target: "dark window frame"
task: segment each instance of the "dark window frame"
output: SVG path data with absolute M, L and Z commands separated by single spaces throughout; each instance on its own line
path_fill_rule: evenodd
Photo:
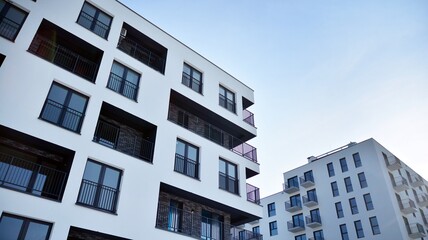
M 267 206 L 268 212 L 268 217 L 271 217 L 276 215 L 276 209 L 275 202 L 271 202 L 273 203 L 269 203 Z
M 141 74 L 120 63 L 117 61 L 113 61 L 112 67 L 110 71 L 108 82 L 106 87 L 111 90 L 119 94 L 132 100 L 137 101 L 138 94 L 139 90 L 139 86 L 141 77 Z M 134 83 L 128 80 L 128 75 L 129 73 L 134 74 L 139 77 L 138 78 L 137 83 Z M 123 72 L 121 76 L 113 72 L 113 69 L 115 65 L 119 67 L 123 68 Z
M 359 178 L 360 188 L 362 189 L 368 187 L 367 180 L 365 176 L 365 173 L 363 172 L 359 173 L 358 174 L 358 180 Z
M 366 193 L 368 194 L 364 194 L 363 197 L 365 204 L 367 212 L 368 211 L 373 210 L 374 208 L 373 202 L 371 197 L 370 193 Z
M 378 221 L 377 222 L 377 217 L 375 216 L 371 217 L 370 216 L 369 220 L 372 231 L 372 234 L 375 235 L 381 234 L 381 233 Z
M 321 230 L 315 231 L 313 233 L 314 240 L 324 240 L 323 232 L 322 228 Z
M 331 162 L 327 164 L 327 169 L 329 177 L 331 177 L 335 176 L 334 166 L 332 162 Z
M 79 25 L 85 28 L 104 39 L 108 39 L 109 34 L 111 27 L 113 19 L 113 17 L 92 4 L 86 1 L 85 1 L 82 7 L 77 20 L 76 21 Z M 100 13 L 104 14 L 105 16 L 110 18 L 110 20 L 109 25 L 106 24 L 100 21 L 99 22 Z M 85 5 L 89 5 L 91 7 L 96 10 L 95 11 L 94 16 L 84 11 Z M 80 19 L 85 19 L 91 22 L 89 28 L 82 23 Z M 96 27 L 100 27 L 105 31 L 104 34 L 102 34 L 96 31 Z M 92 20 L 90 19 L 88 18 L 92 18 Z
M 341 202 L 336 202 L 335 205 L 336 212 L 337 218 L 343 218 L 344 216 L 343 206 L 342 206 Z
M 342 240 L 349 240 L 349 236 L 346 224 L 342 224 L 338 227 L 340 227 L 341 236 Z
M 182 80 L 182 84 L 188 87 L 194 91 L 198 93 L 202 94 L 203 84 L 203 73 L 192 66 L 186 63 L 183 64 Z M 190 73 L 186 73 L 184 70 L 187 68 L 189 69 Z M 199 73 L 200 79 L 194 77 Z
M 270 236 L 274 236 L 279 234 L 278 233 L 277 221 L 271 221 L 273 222 L 269 222 L 269 230 Z
M 177 139 L 177 143 L 180 143 L 184 145 L 184 155 L 178 154 L 176 148 L 174 166 L 174 171 L 195 179 L 200 179 L 199 172 L 200 157 L 199 156 L 200 149 L 196 146 L 181 139 Z M 189 148 L 192 148 L 196 150 L 196 159 L 190 159 L 189 156 Z M 178 168 L 177 163 L 180 163 L 178 162 L 183 162 L 183 168 Z M 193 173 L 189 172 L 189 166 L 194 165 L 193 169 L 194 171 Z
M 299 183 L 298 176 L 294 176 L 292 177 L 287 179 L 287 184 L 289 188 L 294 187 L 300 188 L 299 187 Z
M 339 196 L 340 194 L 338 186 L 336 181 L 332 182 L 331 183 L 331 188 L 333 197 Z
M 354 221 L 354 225 L 357 237 L 358 238 L 364 238 L 364 232 L 363 227 L 361 221 L 362 220 L 356 220 L 358 221 Z
M 235 93 L 225 87 L 221 85 L 219 85 L 219 105 L 223 107 L 233 113 L 236 113 L 236 97 Z M 224 92 L 224 96 L 221 92 L 222 89 Z M 232 96 L 232 99 L 229 98 L 229 96 Z M 229 100 L 230 102 L 230 103 L 228 102 Z M 229 106 L 230 104 L 230 108 Z
M 0 28 L 0 36 L 10 41 L 14 42 L 26 20 L 28 16 L 28 12 L 27 12 L 16 6 L 8 1 L 4 1 L 5 3 L 3 9 L 0 9 L 0 24 L 3 25 L 3 23 L 9 27 L 13 28 L 14 33 L 10 35 L 7 35 L 3 34 L 3 30 L 7 28 Z M 10 9 L 13 9 L 18 12 L 24 15 L 21 23 L 16 22 L 11 19 L 10 19 L 5 16 L 9 13 Z M 5 19 L 7 22 L 9 23 L 5 23 Z M 16 26 L 11 26 L 11 25 L 15 25 Z
M 22 222 L 21 226 L 19 231 L 17 240 L 24 240 L 27 236 L 30 224 L 33 223 L 44 225 L 45 225 L 49 228 L 48 229 L 46 233 L 45 240 L 48 240 L 50 236 L 53 224 L 48 222 L 33 219 L 19 216 L 3 212 L 0 218 L 0 224 L 1 224 L 4 217 L 16 219 L 21 220 Z
M 226 160 L 222 158 L 219 158 L 219 161 L 221 161 L 225 163 L 226 173 L 222 173 L 219 168 L 219 188 L 227 191 L 234 194 L 239 195 L 239 184 L 238 167 L 237 165 Z M 235 170 L 235 178 L 232 178 L 230 175 L 229 170 L 230 166 L 234 166 Z M 224 189 L 221 184 L 221 177 L 222 177 L 226 178 L 225 185 Z M 231 190 L 230 182 L 231 181 L 233 181 L 235 191 L 234 192 L 232 188 Z
M 347 163 L 346 158 L 342 158 L 338 161 L 340 161 L 340 164 L 342 173 L 347 172 L 349 170 L 348 167 Z
M 295 240 L 306 240 L 306 234 L 303 234 L 295 236 Z
M 355 152 L 352 156 L 354 161 L 354 164 L 355 168 L 361 167 L 362 165 L 361 157 L 360 156 L 358 152 L 356 154 Z
M 297 207 L 302 207 L 302 203 L 300 194 L 297 194 L 289 197 L 290 202 L 290 206 L 292 207 L 299 206 Z
M 358 208 L 358 206 L 355 198 L 354 197 L 349 199 L 349 203 L 352 215 L 358 214 L 359 213 Z
M 349 193 L 353 191 L 353 189 L 352 182 L 350 177 L 345 177 L 347 178 L 344 178 L 345 187 L 348 194 Z

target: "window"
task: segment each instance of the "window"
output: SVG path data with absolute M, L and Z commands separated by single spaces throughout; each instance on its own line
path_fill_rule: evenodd
M 235 94 L 224 87 L 220 85 L 219 88 L 219 105 L 225 108 L 234 113 L 236 113 L 236 107 L 235 98 Z
M 317 200 L 316 189 L 314 189 L 307 191 L 308 202 L 309 201 L 313 201 L 318 202 Z
M 52 224 L 40 221 L 22 217 L 17 216 L 9 214 L 3 213 L 0 220 L 0 239 L 22 240 L 33 239 L 39 239 L 48 240 L 51 230 Z
M 340 164 L 342 172 L 347 172 L 348 170 L 347 161 L 346 163 L 346 158 L 342 158 L 341 160 L 340 158 Z
M 182 230 L 183 207 L 183 203 L 174 200 L 170 200 L 168 215 L 168 230 L 170 231 L 177 232 L 181 232 Z
M 174 171 L 181 173 L 193 178 L 198 179 L 199 177 L 199 148 L 193 145 L 181 140 L 177 139 L 176 146 L 175 163 L 174 167 Z
M 22 26 L 28 14 L 20 9 L 11 4 L 10 3 L 3 0 L 0 0 L 0 36 L 1 36 L 11 41 L 14 41 Z
M 350 177 L 346 177 L 344 180 L 346 188 L 347 193 L 352 192 L 353 190 L 352 183 Z
M 312 240 L 324 240 L 323 231 L 321 230 L 317 230 L 319 231 L 314 231 L 313 233 L 314 239 Z
M 311 210 L 310 213 L 311 221 L 313 222 L 317 222 L 321 223 L 321 219 L 319 209 L 313 209 L 315 210 Z
M 292 219 L 293 227 L 300 227 L 304 228 L 304 224 L 303 215 L 302 213 L 294 215 L 293 214 Z
M 201 240 L 223 239 L 223 235 L 224 229 L 223 230 L 224 222 L 223 216 L 219 215 L 215 213 L 204 210 L 202 210 L 202 216 L 201 223 L 202 221 L 201 232 Z
M 87 97 L 56 83 L 53 83 L 43 107 L 40 117 L 42 119 L 64 128 L 75 132 L 79 132 L 82 124 L 87 103 L 88 99 Z
M 270 222 L 269 225 L 270 236 L 274 236 L 278 234 L 277 223 L 276 221 L 272 221 L 274 222 Z
M 314 179 L 312 170 L 305 172 L 304 175 L 304 179 L 305 181 L 309 181 L 314 182 Z
M 335 173 L 333 163 L 332 164 L 331 162 L 327 164 L 327 168 L 329 177 L 335 176 Z
M 341 202 L 337 202 L 335 203 L 337 218 L 341 218 L 344 217 L 343 207 L 342 206 Z
M 381 233 L 380 230 L 378 222 L 376 217 L 374 216 L 375 217 L 370 217 L 369 219 L 373 235 L 377 235 Z
M 366 188 L 368 186 L 364 172 L 362 172 L 358 174 L 358 177 L 361 189 L 362 188 Z
M 245 230 L 241 230 L 243 231 L 239 231 L 238 234 L 238 240 L 245 240 Z
M 290 178 L 287 180 L 288 188 L 296 187 L 297 189 L 299 186 L 298 178 L 299 177 L 295 176 L 291 178 Z
M 237 167 L 236 165 L 226 161 L 222 159 L 220 159 L 219 164 L 219 186 L 222 190 L 223 189 L 232 193 L 238 194 L 239 192 L 238 188 Z
M 346 224 L 342 224 L 341 226 L 340 224 L 340 228 L 341 236 L 342 240 L 349 240 L 348 232 L 347 229 Z
M 91 31 L 97 35 L 105 39 L 107 39 L 109 33 L 110 27 L 112 21 L 112 17 L 103 12 L 87 2 L 85 2 L 83 6 L 77 21 L 78 24 Z
M 276 214 L 275 203 L 272 203 L 268 204 L 268 217 L 275 216 Z
M 356 221 L 354 221 L 355 230 L 357 235 L 357 238 L 362 238 L 364 237 L 364 233 L 362 225 L 360 220 Z
M 302 205 L 301 206 L 301 201 L 300 194 L 296 194 L 298 195 L 291 196 L 290 199 L 290 203 L 291 207 L 295 207 L 296 206 L 301 207 Z
M 369 193 L 368 194 L 364 194 L 363 196 L 366 207 L 366 209 L 367 211 L 375 209 L 374 208 L 373 203 L 371 197 Z
M 113 168 L 103 164 L 88 160 L 85 169 L 81 185 L 77 202 L 79 204 L 114 213 L 116 212 L 116 208 L 119 190 L 119 186 L 122 173 L 120 170 Z
M 334 182 L 333 183 L 332 181 L 331 186 L 333 197 L 335 197 L 339 195 L 339 191 L 338 186 L 336 181 Z
M 107 87 L 108 88 L 130 99 L 135 100 L 137 99 L 138 88 L 139 86 L 140 74 L 134 71 L 115 61 L 114 60 L 111 70 Z
M 296 236 L 295 235 L 295 240 L 306 240 L 306 235 L 304 234 Z
M 355 168 L 361 167 L 362 165 L 361 159 L 359 153 L 355 153 L 351 156 L 353 156 L 354 164 L 355 164 Z
M 252 229 L 253 234 L 256 235 L 260 235 L 260 227 L 258 226 L 254 227 Z
M 195 92 L 202 93 L 202 73 L 188 65 L 189 64 L 184 63 L 182 77 L 182 84 L 183 84 L 195 91 Z
M 350 198 L 349 201 L 350 206 L 351 210 L 351 211 L 353 215 L 358 213 L 358 208 L 357 203 L 355 199 L 356 198 Z

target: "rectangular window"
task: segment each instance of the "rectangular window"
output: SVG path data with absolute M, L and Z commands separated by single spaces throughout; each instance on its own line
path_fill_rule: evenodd
M 258 226 L 254 227 L 253 226 L 252 231 L 254 235 L 259 235 L 260 233 L 260 227 Z
M 313 201 L 318 202 L 317 198 L 316 189 L 312 189 L 308 191 L 307 190 L 307 195 L 308 201 Z
M 342 224 L 341 226 L 340 224 L 340 228 L 341 236 L 342 240 L 349 240 L 348 232 L 347 229 L 346 224 Z
M 357 238 L 362 238 L 364 237 L 364 233 L 362 225 L 360 220 L 356 221 L 354 221 L 355 230 L 357 235 Z
M 312 170 L 308 171 L 304 173 L 304 178 L 306 182 L 309 181 L 314 182 L 314 179 Z
M 327 168 L 329 177 L 335 176 L 335 173 L 333 163 L 332 164 L 331 162 L 327 164 Z
M 272 221 L 274 222 L 270 222 L 269 225 L 270 236 L 274 236 L 278 234 L 277 223 L 276 221 Z
M 91 31 L 102 38 L 107 39 L 112 21 L 112 17 L 108 15 L 91 4 L 85 2 L 82 8 L 78 18 L 77 23 L 83 27 Z
M 219 186 L 220 188 L 235 194 L 239 194 L 238 183 L 237 171 L 237 167 L 236 165 L 222 159 L 220 159 L 219 162 Z
M 331 183 L 331 188 L 333 197 L 339 196 L 339 191 L 338 186 L 336 181 Z
M 122 173 L 122 171 L 94 161 L 88 159 L 85 169 L 77 201 L 77 203 L 83 205 L 106 211 L 114 213 L 116 212 L 117 203 L 119 191 L 119 187 Z
M 314 239 L 312 240 L 324 240 L 323 231 L 321 230 L 317 230 L 319 231 L 314 231 L 313 233 Z
M 195 179 L 199 179 L 199 148 L 191 144 L 181 140 L 177 138 L 176 146 L 175 163 L 174 167 L 174 171 L 184 174 Z
M 377 235 L 381 233 L 380 230 L 378 222 L 376 217 L 374 216 L 375 217 L 370 217 L 369 219 L 373 235 Z
M 53 83 L 46 99 L 42 110 L 39 118 L 74 132 L 80 132 L 81 126 L 83 121 L 88 99 L 89 98 L 63 86 L 57 83 Z
M 0 239 L 22 240 L 33 239 L 48 240 L 51 230 L 53 224 L 37 220 L 22 217 L 9 214 L 3 213 L 0 220 Z
M 352 183 L 350 177 L 346 177 L 344 180 L 347 193 L 352 192 L 353 190 Z
M 180 232 L 184 229 L 182 229 L 183 209 L 183 203 L 174 200 L 170 200 L 169 208 L 168 213 L 168 230 L 171 231 L 176 232 Z
M 28 14 L 28 13 L 7 2 L 3 0 L 0 0 L 0 36 L 1 36 L 11 41 L 14 41 L 20 30 Z
M 355 153 L 351 156 L 353 156 L 354 163 L 356 168 L 361 167 L 362 165 L 361 159 L 359 153 Z
M 311 210 L 310 213 L 311 221 L 313 222 L 317 222 L 321 223 L 321 219 L 319 209 L 313 209 L 315 210 Z
M 134 71 L 115 61 L 114 60 L 111 70 L 108 82 L 107 87 L 108 88 L 132 100 L 136 100 L 139 86 L 140 74 Z
M 224 217 L 215 213 L 204 210 L 202 210 L 201 231 L 201 235 L 200 239 L 204 240 L 223 239 L 224 227 Z
M 346 163 L 346 158 L 342 158 L 341 160 L 340 158 L 340 164 L 342 172 L 347 172 L 348 170 L 347 161 Z
M 298 227 L 300 227 L 304 228 L 304 224 L 303 215 L 302 213 L 294 215 L 292 217 L 293 228 Z
M 276 214 L 275 203 L 272 203 L 268 204 L 268 217 L 275 216 Z
M 297 187 L 298 189 L 299 185 L 298 178 L 299 177 L 295 176 L 294 177 L 287 179 L 288 188 Z
M 295 240 L 306 240 L 306 235 L 304 234 L 296 236 L 295 235 Z
M 225 108 L 234 113 L 236 113 L 236 107 L 235 98 L 235 94 L 229 90 L 224 87 L 220 85 L 219 88 L 219 105 Z
M 358 174 L 358 177 L 361 189 L 362 188 L 366 188 L 368 186 L 364 172 L 362 172 Z
M 291 196 L 290 199 L 290 203 L 291 207 L 296 207 L 294 206 L 302 207 L 301 202 L 300 194 L 296 194 L 298 195 Z
M 367 211 L 375 209 L 374 208 L 373 203 L 371 197 L 369 193 L 368 194 L 364 194 L 363 196 L 366 207 L 366 209 Z
M 184 62 L 182 77 L 182 84 L 190 88 L 196 92 L 203 94 L 202 93 L 202 73 L 185 63 Z
M 337 218 L 343 218 L 344 216 L 343 208 L 341 202 L 336 202 L 335 204 L 337 216 Z
M 356 198 L 350 198 L 349 201 L 351 212 L 353 215 L 358 213 L 358 208 L 357 203 L 355 199 Z

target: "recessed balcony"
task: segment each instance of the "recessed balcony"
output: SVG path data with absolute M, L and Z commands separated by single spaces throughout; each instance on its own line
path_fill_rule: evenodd
M 426 233 L 422 224 L 418 223 L 412 223 L 407 226 L 408 233 L 410 238 L 415 239 L 422 238 L 426 237 Z
M 322 225 L 321 221 L 321 217 L 319 216 L 307 216 L 305 217 L 306 221 L 306 225 L 309 227 L 314 228 L 318 227 Z
M 297 232 L 304 231 L 305 229 L 304 223 L 303 219 L 298 221 L 292 222 L 294 221 L 288 221 L 287 224 L 288 231 L 295 233 Z
M 302 210 L 302 206 L 300 200 L 296 201 L 286 201 L 285 204 L 285 210 L 291 213 L 301 210 Z
M 407 214 L 409 214 L 417 212 L 417 209 L 415 204 L 414 201 L 408 198 L 406 198 L 399 201 L 399 203 L 400 209 L 402 213 Z
M 392 183 L 395 191 L 400 192 L 409 189 L 409 185 L 406 179 L 399 175 L 399 176 L 394 177 L 394 179 Z
M 422 177 L 418 175 L 412 175 L 409 180 L 412 187 L 417 187 L 422 186 L 424 185 L 424 181 Z
M 419 206 L 419 207 L 424 208 L 424 207 L 428 207 L 428 195 L 424 193 L 418 193 L 420 194 L 416 195 L 416 201 Z
M 316 195 L 313 195 L 311 196 L 306 195 L 302 197 L 303 201 L 303 204 L 307 207 L 312 207 L 318 205 L 318 201 Z
M 392 171 L 399 169 L 402 167 L 402 163 L 401 162 L 398 158 L 393 155 L 388 157 L 385 160 L 386 165 L 389 170 Z
M 300 179 L 300 185 L 305 188 L 308 188 L 314 186 L 315 184 L 313 176 L 311 177 L 307 177 L 301 176 Z

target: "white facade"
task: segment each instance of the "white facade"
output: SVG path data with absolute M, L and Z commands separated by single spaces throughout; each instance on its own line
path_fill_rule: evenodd
M 84 239 L 91 239 L 98 232 L 126 239 L 181 239 L 218 237 L 224 240 L 236 235 L 232 227 L 260 218 L 263 210 L 258 204 L 258 189 L 246 184 L 246 179 L 260 173 L 255 149 L 244 142 L 256 136 L 256 129 L 246 109 L 254 103 L 253 90 L 117 1 L 111 0 L 71 1 L 17 0 L 10 3 L 1 1 L 3 6 L 23 12 L 24 20 L 10 23 L 10 19 L 1 15 L 0 38 L 0 53 L 3 59 L 0 69 L 0 212 L 3 218 L 20 219 L 32 223 L 40 221 L 50 228 L 50 239 L 79 239 L 77 234 L 86 234 Z M 43 173 L 35 168 L 60 170 L 64 185 L 55 184 L 50 173 Z M 194 82 L 190 83 L 188 75 L 183 74 L 185 64 L 191 67 Z M 101 169 L 93 176 L 88 165 L 90 159 L 93 169 Z M 178 203 L 172 215 L 170 202 Z M 98 185 L 84 188 L 90 181 L 95 181 Z M 161 212 L 161 204 L 167 204 L 167 212 Z M 226 176 L 220 167 L 227 166 Z M 56 188 L 47 194 L 47 187 Z M 219 93 L 221 87 L 228 91 Z
M 357 144 L 352 143 L 317 157 L 308 157 L 309 163 L 284 173 L 284 190 L 260 200 L 264 209 L 263 219 L 246 229 L 258 226 L 265 239 L 348 239 L 392 239 L 396 240 L 407 239 L 420 239 L 426 236 L 426 229 L 428 229 L 428 185 L 426 181 L 381 145 L 372 138 Z M 276 221 L 277 227 L 277 234 L 273 233 L 271 237 L 269 224 Z M 339 195 L 333 196 L 332 185 L 336 181 Z M 268 216 L 270 203 L 275 205 L 275 213 Z M 341 234 L 341 225 L 346 226 L 347 238 Z M 328 164 L 333 165 L 334 175 L 329 176 Z M 354 203 L 355 198 L 356 207 L 353 214 L 350 205 Z M 346 162 L 347 168 L 342 171 L 341 162 Z M 315 190 L 316 194 L 315 198 L 311 194 L 310 190 Z M 357 230 L 361 225 L 360 236 L 357 235 Z M 299 213 L 303 217 L 303 221 L 299 221 Z M 294 176 L 298 178 L 297 182 L 293 181 Z M 358 155 L 362 164 L 358 163 Z M 313 178 L 309 177 L 312 170 Z M 313 234 L 318 231 L 318 237 Z M 319 216 L 315 210 L 319 210 Z M 340 204 L 342 208 L 340 212 Z

